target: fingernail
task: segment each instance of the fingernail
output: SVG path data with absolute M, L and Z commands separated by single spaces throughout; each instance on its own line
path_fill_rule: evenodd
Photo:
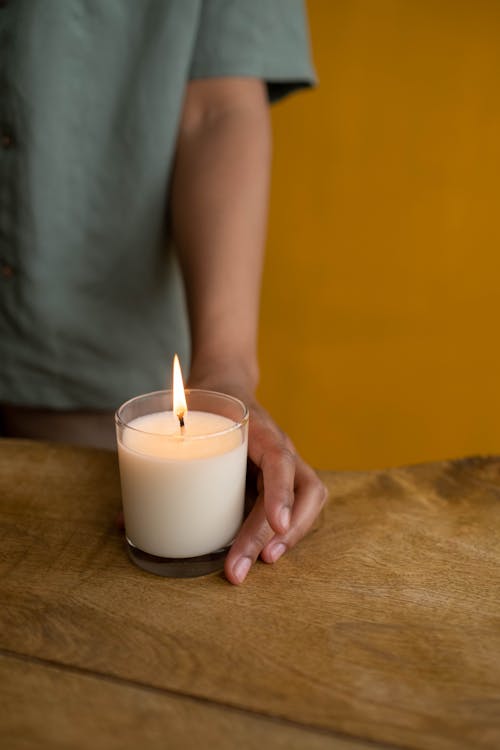
M 288 506 L 284 507 L 283 507 L 280 513 L 280 522 L 282 526 L 285 531 L 289 528 L 291 517 L 291 513 L 290 509 Z
M 247 575 L 252 564 L 251 558 L 246 557 L 241 557 L 235 564 L 233 570 L 235 577 L 239 583 L 243 582 Z
M 286 545 L 282 543 L 277 543 L 270 547 L 269 552 L 270 557 L 273 563 L 277 561 L 286 551 Z

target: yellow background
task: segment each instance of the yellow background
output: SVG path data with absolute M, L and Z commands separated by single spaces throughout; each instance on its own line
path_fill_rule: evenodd
M 313 92 L 300 93 L 272 108 L 275 143 L 268 251 L 264 276 L 260 341 L 261 378 L 260 397 L 306 458 L 319 468 L 368 468 L 500 450 L 500 348 L 498 327 L 500 266 L 500 1 L 489 0 L 310 0 L 308 4 L 314 58 L 321 85 Z

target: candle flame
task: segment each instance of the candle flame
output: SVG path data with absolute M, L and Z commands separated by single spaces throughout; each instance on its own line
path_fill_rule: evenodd
M 177 354 L 175 354 L 173 362 L 173 409 L 182 425 L 184 416 L 187 411 L 187 406 L 180 363 Z

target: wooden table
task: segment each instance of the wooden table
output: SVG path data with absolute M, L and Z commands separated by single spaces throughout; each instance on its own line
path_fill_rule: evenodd
M 442 749 L 500 748 L 500 457 L 475 458 L 376 472 L 322 474 L 332 496 L 313 534 L 273 567 L 258 563 L 243 587 L 232 587 L 218 574 L 196 579 L 172 580 L 149 575 L 130 564 L 114 519 L 121 500 L 115 456 L 89 449 L 3 439 L 0 446 L 0 745 L 7 750 L 31 748 L 259 748 L 363 750 L 388 747 Z

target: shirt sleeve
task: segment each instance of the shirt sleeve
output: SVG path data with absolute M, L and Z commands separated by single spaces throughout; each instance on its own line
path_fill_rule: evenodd
M 198 29 L 189 75 L 191 79 L 211 77 L 235 76 L 260 78 L 267 83 L 270 101 L 275 101 L 297 89 L 312 86 L 315 82 L 315 75 L 311 59 L 307 21 L 302 0 L 202 0 Z

